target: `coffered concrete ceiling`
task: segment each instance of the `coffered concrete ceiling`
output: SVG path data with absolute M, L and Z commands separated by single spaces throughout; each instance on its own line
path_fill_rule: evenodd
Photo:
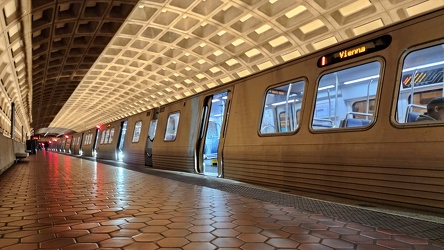
M 0 67 L 2 106 L 1 120 L 7 126 L 9 101 L 2 101 L 9 97 L 17 105 L 19 120 L 26 132 L 34 128 L 36 134 L 59 134 L 71 131 L 81 131 L 172 102 L 282 63 L 342 41 L 347 40 L 382 27 L 444 6 L 444 0 L 241 0 L 101 0 L 31 0 L 7 0 L 0 3 L 4 14 L 1 19 Z

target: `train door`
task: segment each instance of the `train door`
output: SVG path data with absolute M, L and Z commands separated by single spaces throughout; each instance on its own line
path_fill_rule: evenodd
M 158 109 L 156 109 L 152 111 L 153 113 L 153 117 L 150 122 L 148 131 L 148 135 L 146 140 L 145 153 L 145 165 L 147 166 L 151 166 L 153 165 L 152 160 L 152 151 L 153 143 L 155 136 L 157 127 L 158 119 Z
M 97 155 L 96 147 L 97 147 L 98 140 L 100 132 L 100 128 L 99 130 L 97 127 L 94 140 L 93 144 L 92 153 L 93 157 L 96 157 Z
M 196 147 L 197 151 L 196 171 L 205 175 L 222 177 L 223 173 L 223 169 L 222 156 L 224 140 L 229 108 L 231 99 L 231 91 L 225 91 L 209 96 L 207 96 L 204 101 L 204 105 L 202 111 L 202 116 L 199 134 Z
M 79 147 L 78 155 L 79 153 L 79 155 L 83 155 L 83 148 L 84 138 L 84 134 L 83 132 L 80 136 L 79 143 L 78 141 Z
M 72 137 L 68 136 L 67 137 L 67 138 L 65 142 L 65 146 L 64 147 L 63 152 L 71 154 L 71 145 Z
M 117 160 L 119 161 L 123 161 L 123 157 L 124 157 L 123 153 L 124 139 L 126 134 L 126 130 L 128 121 L 123 121 L 121 124 L 121 126 L 119 138 L 117 144 Z

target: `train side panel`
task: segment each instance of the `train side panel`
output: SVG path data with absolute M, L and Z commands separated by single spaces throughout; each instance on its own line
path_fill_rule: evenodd
M 228 178 L 263 185 L 296 190 L 305 190 L 332 195 L 413 207 L 430 210 L 442 211 L 444 204 L 444 169 L 442 165 L 444 156 L 440 151 L 444 147 L 443 126 L 419 127 L 402 127 L 395 124 L 392 113 L 396 98 L 394 94 L 399 86 L 399 60 L 406 49 L 423 43 L 426 38 L 431 41 L 442 39 L 442 26 L 444 19 L 442 15 L 435 13 L 434 18 L 423 17 L 424 23 L 414 20 L 400 27 L 395 27 L 346 43 L 342 47 L 349 47 L 378 36 L 389 34 L 394 38 L 388 49 L 320 69 L 316 66 L 320 53 L 269 72 L 249 78 L 235 87 L 224 151 L 224 176 Z M 318 77 L 333 69 L 360 64 L 364 60 L 379 60 L 385 69 L 382 73 L 379 102 L 375 112 L 377 115 L 375 124 L 363 129 L 347 129 L 327 131 L 315 131 L 311 129 L 312 116 L 316 94 Z M 299 130 L 293 135 L 259 136 L 258 128 L 261 121 L 265 93 L 270 85 L 294 81 L 306 77 L 306 86 Z M 337 46 L 322 54 L 338 50 Z
M 171 104 L 161 108 L 158 117 L 158 123 L 156 132 L 156 136 L 153 143 L 153 167 L 155 168 L 180 171 L 185 172 L 194 172 L 194 151 L 197 129 L 198 129 L 197 122 L 200 114 L 199 105 L 199 97 L 196 97 Z M 178 124 L 175 139 L 173 139 L 167 130 L 167 125 L 171 118 L 178 119 Z M 175 128 L 172 124 L 169 128 Z
M 82 139 L 83 137 L 83 133 L 77 133 L 72 136 L 71 150 L 71 154 L 78 155 L 80 154 L 81 144 Z
M 82 145 L 82 155 L 84 156 L 93 157 L 94 155 L 95 139 L 97 135 L 98 130 L 95 128 L 93 129 L 87 130 L 83 132 L 84 136 L 84 138 L 81 143 Z
M 147 112 L 143 112 L 132 116 L 128 118 L 127 130 L 124 143 L 123 150 L 124 157 L 123 160 L 126 163 L 140 165 L 144 166 L 145 162 L 145 158 L 144 153 L 146 140 L 148 133 L 148 128 L 151 118 L 152 117 L 147 115 Z
M 100 129 L 99 136 L 96 147 L 96 157 L 99 159 L 118 160 L 118 156 L 117 147 L 121 130 L 121 125 L 124 120 L 119 120 L 105 125 Z

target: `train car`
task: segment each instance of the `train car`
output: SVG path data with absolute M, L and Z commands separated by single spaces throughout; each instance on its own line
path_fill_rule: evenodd
M 206 175 L 222 177 L 222 157 L 224 136 L 226 129 L 226 117 L 229 109 L 229 105 L 233 88 L 231 87 L 222 87 L 210 91 L 198 96 L 160 108 L 158 121 L 157 134 L 153 144 L 153 167 L 158 168 L 181 171 L 201 173 Z
M 151 167 L 153 166 L 153 143 L 156 136 L 157 127 L 158 121 L 158 117 L 160 109 L 158 107 L 147 112 L 147 117 L 151 118 L 149 124 L 148 129 L 148 133 L 146 138 L 144 154 L 145 161 L 145 165 Z
M 62 149 L 62 152 L 70 154 L 72 152 L 71 150 L 71 146 L 73 138 L 72 136 L 66 135 L 65 138 L 64 145 Z
M 179 171 L 190 172 L 194 172 L 194 139 L 196 132 L 196 126 L 194 121 L 196 121 L 199 113 L 197 104 L 199 100 L 199 96 L 194 98 L 178 102 L 166 106 L 159 109 L 157 128 L 152 148 L 152 159 L 153 167 L 158 168 Z
M 47 149 L 51 151 L 57 151 L 58 145 L 60 143 L 59 140 L 53 140 L 48 142 L 48 147 Z
M 84 156 L 93 157 L 96 155 L 96 147 L 98 139 L 98 128 L 93 128 L 82 132 L 84 138 L 81 143 L 81 151 L 79 151 L 79 154 Z
M 96 145 L 96 153 L 95 157 L 102 159 L 122 161 L 123 159 L 123 149 L 127 127 L 128 122 L 126 118 L 104 125 L 100 128 L 99 135 Z
M 148 137 L 148 129 L 150 124 L 151 118 L 151 111 L 146 111 L 148 112 L 141 113 L 128 117 L 127 124 L 127 129 L 122 150 L 122 158 L 125 163 L 140 165 L 145 165 L 145 146 L 146 140 L 144 139 Z
M 354 199 L 443 212 L 444 202 L 444 169 L 441 165 L 444 160 L 444 155 L 439 152 L 444 145 L 443 129 L 444 121 L 417 121 L 417 117 L 425 112 L 427 104 L 433 98 L 443 96 L 444 40 L 442 29 L 444 22 L 444 8 L 432 13 L 402 22 L 371 33 L 313 53 L 286 63 L 150 111 L 108 124 L 97 137 L 97 157 L 107 159 L 119 159 L 119 155 L 126 155 L 126 162 L 140 164 L 145 157 L 145 165 L 155 168 L 215 176 L 287 190 L 300 190 Z
M 82 146 L 83 134 L 84 133 L 77 133 L 73 135 L 72 136 L 71 150 L 71 154 L 77 155 L 81 155 Z
M 444 160 L 444 155 L 439 152 L 444 143 L 442 121 L 428 122 L 415 122 L 415 117 L 424 111 L 429 100 L 436 96 L 443 96 L 444 49 L 442 27 L 444 23 L 444 11 L 440 10 L 433 13 L 390 26 L 381 30 L 325 49 L 213 90 L 161 107 L 153 150 L 153 166 L 157 168 L 200 173 L 289 190 L 308 190 L 312 192 L 363 200 L 441 211 L 444 206 L 444 168 L 440 165 Z M 214 104 L 219 106 L 218 111 L 211 111 Z
M 62 137 L 58 140 L 59 144 L 58 142 L 56 150 L 59 152 L 66 152 L 64 151 L 66 142 L 67 139 L 64 137 Z

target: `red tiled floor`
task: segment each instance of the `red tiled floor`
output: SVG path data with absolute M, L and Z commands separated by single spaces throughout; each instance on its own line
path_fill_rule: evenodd
M 86 243 L 96 243 L 110 238 L 110 235 L 106 234 L 87 234 L 89 235 L 84 235 L 80 237 L 77 238 L 78 243 L 79 242 Z
M 126 246 L 131 244 L 135 242 L 130 238 L 120 237 L 116 237 L 114 238 L 108 239 L 100 242 L 99 244 L 101 247 L 108 248 L 117 248 Z
M 246 242 L 265 242 L 268 238 L 260 234 L 248 234 L 244 233 L 239 235 L 238 234 L 237 238 L 242 240 Z
M 212 243 L 221 248 L 238 248 L 244 244 L 244 241 L 235 238 L 229 237 L 225 238 L 218 238 L 212 241 Z
M 0 248 L 13 245 L 19 243 L 19 239 L 0 239 Z
M 223 250 L 234 249 L 295 249 L 316 250 L 339 249 L 376 250 L 389 249 L 426 249 L 435 250 L 444 249 L 444 244 L 429 241 L 390 230 L 335 219 L 325 215 L 270 203 L 206 187 L 197 186 L 141 173 L 121 168 L 48 152 L 28 157 L 26 162 L 18 163 L 0 177 L 0 246 L 2 250 L 47 248 L 67 250 L 86 249 L 172 249 L 208 250 L 213 249 Z
M 97 249 L 100 247 L 97 244 L 93 243 L 75 243 L 77 244 L 70 245 L 62 248 L 62 250 L 84 250 Z
M 38 249 L 38 244 L 36 243 L 20 243 L 22 244 L 17 244 L 2 248 L 0 249 L 5 250 L 31 250 Z
M 21 242 L 26 243 L 37 243 L 42 242 L 56 238 L 55 234 L 47 233 L 41 233 L 39 234 L 33 235 L 24 237 L 20 239 Z
M 71 238 L 56 238 L 51 240 L 45 241 L 40 243 L 40 247 L 42 248 L 57 249 L 71 245 L 72 245 L 76 243 L 75 239 Z
M 169 238 L 165 238 L 158 241 L 157 242 L 158 245 L 165 248 L 179 248 L 184 246 L 191 242 L 184 238 L 177 238 L 171 237 Z
M 215 237 L 213 234 L 209 233 L 192 233 L 186 236 L 186 238 L 190 241 L 194 241 L 199 242 L 203 241 L 208 242 L 212 241 Z

